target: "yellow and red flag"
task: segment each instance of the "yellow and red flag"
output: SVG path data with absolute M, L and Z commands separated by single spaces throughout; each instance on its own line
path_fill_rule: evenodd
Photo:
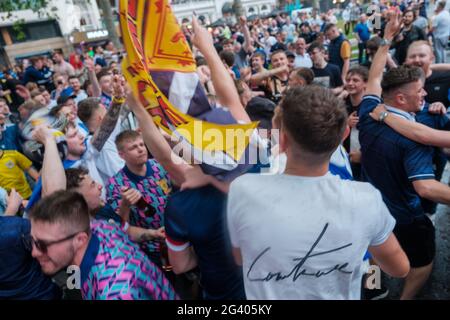
M 195 160 L 199 163 L 224 171 L 234 171 L 241 163 L 245 165 L 246 161 L 242 161 L 257 123 L 243 124 L 237 124 L 228 112 L 224 112 L 222 108 L 211 108 L 196 73 L 196 65 L 190 48 L 167 0 L 120 0 L 120 22 L 123 42 L 127 54 L 123 62 L 123 72 L 134 93 L 140 100 L 157 125 L 170 135 L 174 135 L 190 147 Z

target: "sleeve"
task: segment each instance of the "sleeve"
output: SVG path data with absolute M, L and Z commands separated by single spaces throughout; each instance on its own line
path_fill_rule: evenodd
M 113 178 L 110 178 L 106 187 L 106 198 L 108 203 L 114 211 L 115 212 L 117 213 L 119 209 L 120 205 L 119 201 L 121 198 L 121 193 L 119 184 L 116 181 L 113 176 Z
M 395 219 L 393 218 L 385 204 L 382 199 L 380 192 L 373 187 L 375 198 L 373 203 L 376 210 L 374 214 L 375 219 L 376 219 L 372 225 L 374 229 L 370 241 L 370 246 L 375 246 L 383 244 L 388 238 L 393 231 L 396 223 Z
M 341 73 L 338 67 L 336 65 L 336 67 L 333 73 L 334 73 L 334 88 L 343 86 L 343 82 L 342 78 Z
M 239 209 L 240 205 L 239 188 L 239 178 L 231 183 L 230 189 L 227 202 L 227 222 L 228 230 L 232 247 L 236 248 L 240 248 L 239 237 L 239 216 L 240 214 Z
M 18 152 L 16 152 L 16 157 L 18 165 L 23 171 L 27 170 L 32 166 L 32 162 L 26 157 L 22 154 Z
M 166 243 L 169 249 L 173 251 L 180 252 L 186 249 L 191 245 L 189 241 L 188 234 L 188 228 L 187 223 L 183 214 L 178 210 L 181 207 L 177 205 L 177 200 L 176 202 L 170 201 L 174 198 L 170 199 L 166 208 L 165 213 L 165 221 Z
M 342 59 L 350 59 L 351 57 L 351 47 L 350 42 L 346 40 L 346 41 L 343 42 L 341 47 L 340 54 Z
M 374 110 L 378 104 L 382 103 L 382 101 L 380 97 L 373 95 L 368 95 L 364 96 L 362 101 L 358 109 L 358 116 L 361 118 L 368 116 L 370 112 Z
M 403 165 L 409 180 L 411 181 L 421 180 L 434 179 L 433 162 L 433 151 L 431 147 L 424 146 L 416 143 L 412 143 L 413 145 L 406 149 L 405 155 L 403 159 Z

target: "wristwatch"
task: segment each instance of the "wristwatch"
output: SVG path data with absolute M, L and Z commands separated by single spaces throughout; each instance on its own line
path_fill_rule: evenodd
M 382 40 L 381 38 L 380 46 L 391 46 L 392 42 L 392 40 L 388 40 L 384 38 Z
M 380 113 L 379 117 L 379 121 L 383 123 L 385 119 L 389 114 L 388 112 L 384 111 Z

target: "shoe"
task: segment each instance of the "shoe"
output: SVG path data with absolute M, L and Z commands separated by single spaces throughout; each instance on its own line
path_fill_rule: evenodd
M 381 300 L 386 298 L 387 297 L 389 293 L 389 289 L 383 287 L 380 289 L 370 289 L 364 288 L 363 291 L 363 300 Z

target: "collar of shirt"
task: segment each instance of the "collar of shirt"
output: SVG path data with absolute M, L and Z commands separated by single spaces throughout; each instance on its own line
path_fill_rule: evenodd
M 386 106 L 386 109 L 397 116 L 405 118 L 405 119 L 413 122 L 417 121 L 415 119 L 415 115 L 391 106 Z
M 86 281 L 90 271 L 92 267 L 95 263 L 95 260 L 99 251 L 100 246 L 100 242 L 98 238 L 92 233 L 89 243 L 80 266 L 81 276 L 81 284 L 82 284 Z
M 123 170 L 127 177 L 136 184 L 137 184 L 148 177 L 150 177 L 153 173 L 151 166 L 149 161 L 147 161 L 147 168 L 146 175 L 144 176 L 137 175 L 132 172 L 131 171 L 125 164 L 125 168 L 124 166 Z

